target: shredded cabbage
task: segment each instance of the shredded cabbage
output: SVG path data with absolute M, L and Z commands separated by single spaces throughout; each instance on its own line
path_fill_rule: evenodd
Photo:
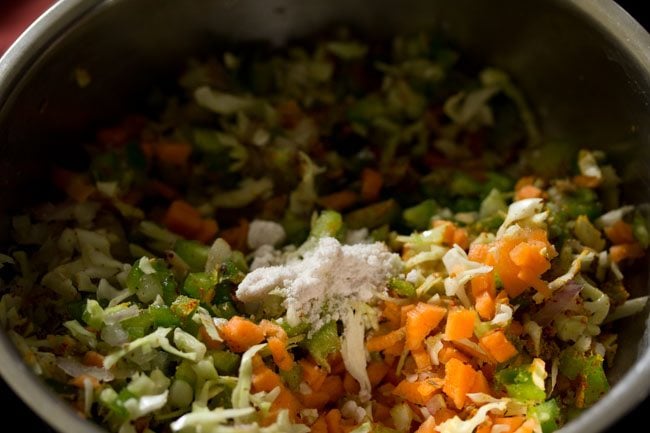
M 365 337 L 365 330 L 364 321 L 361 312 L 355 311 L 349 307 L 341 313 L 344 329 L 341 339 L 341 353 L 346 369 L 360 384 L 359 398 L 363 401 L 367 401 L 371 396 L 371 386 L 366 367 L 367 363 L 364 339 Z
M 543 205 L 542 199 L 538 198 L 530 198 L 513 202 L 508 208 L 508 212 L 504 221 L 497 231 L 497 239 L 503 236 L 508 228 L 515 223 L 530 219 L 535 223 L 539 223 L 544 221 L 546 217 L 546 212 L 542 213 Z
M 447 420 L 434 428 L 435 430 L 441 433 L 472 433 L 474 429 L 487 420 L 488 413 L 492 411 L 505 411 L 507 404 L 505 401 L 496 401 L 498 402 L 489 403 L 481 406 L 473 416 L 464 421 L 457 416 Z
M 470 307 L 471 303 L 465 291 L 465 286 L 473 277 L 490 272 L 493 267 L 469 260 L 464 250 L 456 245 L 443 256 L 442 260 L 449 275 L 444 281 L 445 291 L 447 296 L 457 296 L 466 307 Z
M 266 344 L 258 344 L 250 348 L 243 354 L 239 370 L 239 374 L 237 384 L 232 393 L 232 404 L 233 408 L 237 409 L 250 408 L 250 392 L 252 381 L 253 368 L 252 361 L 255 354 L 266 347 Z

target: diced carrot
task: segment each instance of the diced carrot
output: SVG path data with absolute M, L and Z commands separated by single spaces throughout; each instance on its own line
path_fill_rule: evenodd
M 380 192 L 383 185 L 383 179 L 381 173 L 372 169 L 366 168 L 362 170 L 361 177 L 361 196 L 363 200 L 367 202 L 371 202 L 376 201 L 379 197 Z
M 389 301 L 384 301 L 384 307 L 382 311 L 382 316 L 387 319 L 393 328 L 396 329 L 400 327 L 401 316 L 400 307 L 399 305 L 393 302 Z
M 434 228 L 444 225 L 444 229 L 442 237 L 442 243 L 447 244 L 445 245 L 452 246 L 454 243 L 454 239 L 456 228 L 454 224 L 448 221 L 444 220 L 437 220 L 432 223 Z
M 519 178 L 515 184 L 514 190 L 517 191 L 524 187 L 529 185 L 533 185 L 535 182 L 535 177 L 531 176 L 525 176 L 520 178 Z
M 328 356 L 327 360 L 330 366 L 330 374 L 341 374 L 346 371 L 346 368 L 341 355 L 339 351 L 333 353 Z
M 355 430 L 359 427 L 357 424 L 341 424 L 341 428 L 343 432 L 344 433 L 350 433 Z
M 387 366 L 385 362 L 377 360 L 379 361 L 371 361 L 368 365 L 367 370 L 368 376 L 370 380 L 371 386 L 374 387 L 378 385 L 383 379 L 386 375 L 389 369 L 388 364 Z
M 595 188 L 600 185 L 601 179 L 594 176 L 578 175 L 573 177 L 573 183 L 581 187 L 590 188 Z
M 154 149 L 155 145 L 153 142 L 149 141 L 141 141 L 139 145 L 140 149 L 142 153 L 145 157 L 147 159 L 152 159 L 155 153 Z
M 319 205 L 327 209 L 333 209 L 331 210 L 341 211 L 349 208 L 355 204 L 359 200 L 358 196 L 355 192 L 348 190 L 343 190 L 325 196 L 319 197 L 317 201 Z
M 439 361 L 443 364 L 448 363 L 451 359 L 455 359 L 459 360 L 463 362 L 469 362 L 470 358 L 454 347 L 449 345 L 443 345 L 443 348 L 439 351 L 438 355 Z
M 302 405 L 307 408 L 314 409 L 322 410 L 326 405 L 329 401 L 329 397 L 327 393 L 319 391 L 313 391 L 306 394 L 300 394 L 299 399 Z
M 609 257 L 613 262 L 618 263 L 626 259 L 633 259 L 643 257 L 645 253 L 642 247 L 637 243 L 627 243 L 625 244 L 615 245 L 609 248 Z
M 200 230 L 192 237 L 200 242 L 207 243 L 211 243 L 215 238 L 218 231 L 218 224 L 216 220 L 211 218 L 203 219 L 201 225 Z
M 327 422 L 326 424 L 325 417 L 322 415 L 317 418 L 317 419 L 311 426 L 311 433 L 328 433 Z
M 286 128 L 291 128 L 298 124 L 298 123 L 303 116 L 303 113 L 300 107 L 296 101 L 291 99 L 280 102 L 277 106 L 276 109 L 280 117 L 280 121 L 282 125 Z
M 526 185 L 516 191 L 515 196 L 515 200 L 519 200 L 531 198 L 539 198 L 543 196 L 543 191 L 539 188 L 533 185 Z
M 429 417 L 419 426 L 415 433 L 436 433 L 435 427 L 436 425 L 436 421 L 434 417 Z
M 290 371 L 294 364 L 292 355 L 288 351 L 285 343 L 277 337 L 271 337 L 267 339 L 268 345 L 272 355 L 274 361 L 279 368 L 284 371 Z
M 321 368 L 309 359 L 304 358 L 298 361 L 302 369 L 303 380 L 306 382 L 313 391 L 318 391 L 323 384 L 327 376 L 327 372 Z
M 634 243 L 635 240 L 632 227 L 630 224 L 622 220 L 618 220 L 612 225 L 604 229 L 605 234 L 610 241 L 614 244 L 625 244 Z
M 95 377 L 91 375 L 87 374 L 82 374 L 75 377 L 68 382 L 73 386 L 77 388 L 84 389 L 86 380 L 90 382 L 94 389 L 100 386 L 99 380 Z
M 489 264 L 485 261 L 491 256 L 490 251 L 490 244 L 480 243 L 475 243 L 470 246 L 468 253 L 468 260 Z
M 534 240 L 518 243 L 510 252 L 509 255 L 514 264 L 532 273 L 533 276 L 539 276 L 550 268 L 550 262 L 542 253 L 546 248 L 546 243 Z
M 239 220 L 238 225 L 221 231 L 220 237 L 224 239 L 233 249 L 241 251 L 247 249 L 247 240 L 249 224 L 245 217 Z
M 66 193 L 70 197 L 77 202 L 84 202 L 95 192 L 95 188 L 87 177 L 79 173 L 56 167 L 52 172 L 52 180 L 55 186 Z
M 265 365 L 254 370 L 254 373 L 252 379 L 252 388 L 257 392 L 266 391 L 264 392 L 269 392 L 282 384 L 280 376 Z
M 421 346 L 427 335 L 437 327 L 444 317 L 446 313 L 446 309 L 439 306 L 419 302 L 414 309 L 407 312 L 406 325 L 406 349 L 413 350 Z
M 434 415 L 435 420 L 438 425 L 452 418 L 457 415 L 456 411 L 446 407 L 444 407 L 437 410 Z
M 250 347 L 263 341 L 264 339 L 264 334 L 262 330 L 259 326 L 252 322 L 239 316 L 234 316 L 226 323 L 220 327 L 220 335 L 234 352 L 244 352 Z
M 462 340 L 452 342 L 455 348 L 465 355 L 470 359 L 479 361 L 483 363 L 495 363 L 495 361 L 490 354 L 480 348 L 468 343 Z
M 493 422 L 489 417 L 488 419 L 478 426 L 475 433 L 491 433 L 492 429 Z
M 504 288 L 510 297 L 516 297 L 529 287 L 534 287 L 543 294 L 548 291 L 547 285 L 540 279 L 541 274 L 550 268 L 550 260 L 557 254 L 553 246 L 548 241 L 546 231 L 541 229 L 531 229 L 527 228 L 513 235 L 505 236 L 497 241 L 495 247 L 495 269 L 501 279 Z
M 157 158 L 161 161 L 170 164 L 182 166 L 187 164 L 189 158 L 192 152 L 192 148 L 189 143 L 179 142 L 162 142 L 160 143 L 156 143 L 154 148 Z
M 524 422 L 526 418 L 522 414 L 517 416 L 501 417 L 495 417 L 493 421 L 493 426 L 504 426 L 499 428 L 499 431 L 505 433 L 514 433 Z
M 325 416 L 326 424 L 327 422 L 328 433 L 343 433 L 341 426 L 341 419 L 342 419 L 340 411 L 337 409 L 331 409 Z
M 510 325 L 508 329 L 509 334 L 511 334 L 515 336 L 520 336 L 523 332 L 523 326 L 520 322 L 516 320 L 512 320 Z
M 398 341 L 393 345 L 387 348 L 383 351 L 384 356 L 397 356 L 397 357 L 401 356 L 404 351 L 404 347 L 405 345 L 404 341 Z
M 493 394 L 489 383 L 482 371 L 477 371 L 474 382 L 470 390 L 471 393 L 482 393 L 490 395 Z
M 414 304 L 407 304 L 400 307 L 400 326 L 404 326 L 406 325 L 407 317 L 407 313 L 416 307 L 416 305 Z
M 84 365 L 98 367 L 103 369 L 104 363 L 104 356 L 94 351 L 89 351 L 84 354 L 82 362 Z
M 493 299 L 496 294 L 494 271 L 492 271 L 487 273 L 474 276 L 470 282 L 472 294 L 475 299 L 479 315 L 484 318 L 492 317 L 493 313 L 490 314 L 489 304 L 486 304 L 487 298 L 482 301 L 481 308 L 483 312 L 479 311 L 478 302 L 478 298 L 486 292 Z M 470 248 L 468 255 L 469 260 L 474 261 L 492 266 L 494 265 L 494 258 L 490 251 L 490 245 L 486 244 L 473 244 Z
M 152 179 L 147 182 L 146 187 L 147 193 L 156 196 L 160 196 L 169 200 L 172 200 L 178 197 L 179 193 L 172 187 L 161 181 L 156 179 L 154 180 Z
M 282 327 L 271 321 L 264 319 L 258 323 L 265 337 L 276 337 L 280 339 L 283 343 L 287 343 L 288 337 L 286 331 Z
M 366 343 L 366 348 L 371 352 L 384 350 L 396 344 L 405 339 L 406 335 L 406 331 L 403 327 L 398 329 L 387 334 L 382 335 L 378 336 L 374 336 L 368 339 Z
M 360 390 L 360 386 L 356 379 L 348 372 L 346 372 L 343 380 L 343 384 L 345 391 L 349 394 L 358 394 L 359 390 Z
M 469 246 L 469 236 L 467 230 L 463 228 L 455 228 L 453 236 L 452 244 L 458 244 L 462 249 L 466 250 Z
M 424 371 L 430 369 L 432 365 L 431 359 L 429 354 L 424 347 L 421 341 L 420 346 L 415 349 L 411 350 L 411 354 L 416 364 L 418 371 Z
M 343 380 L 340 376 L 334 375 L 329 375 L 323 382 L 322 386 L 320 387 L 319 391 L 328 395 L 328 402 L 336 402 L 339 398 L 343 396 L 344 392 Z
M 474 326 L 477 319 L 477 315 L 476 310 L 464 309 L 449 310 L 445 330 L 445 335 L 447 339 L 452 341 L 472 337 L 474 332 Z
M 485 320 L 490 320 L 494 317 L 496 305 L 494 297 L 486 290 L 478 295 L 475 299 L 475 308 L 481 318 Z
M 163 222 L 168 229 L 185 237 L 192 238 L 202 230 L 202 218 L 199 212 L 190 204 L 183 200 L 175 200 L 170 205 L 164 217 Z
M 411 382 L 405 379 L 398 384 L 393 391 L 393 394 L 409 402 L 423 406 L 427 404 L 435 392 L 437 392 L 440 388 L 432 383 L 433 382 L 427 380 Z
M 373 419 L 377 422 L 383 422 L 391 417 L 390 410 L 389 406 L 383 404 L 373 400 L 372 405 L 372 409 Z
M 452 357 L 445 366 L 445 382 L 443 386 L 443 391 L 453 402 L 457 409 L 463 409 L 466 398 L 466 395 L 471 389 L 474 383 L 476 376 L 476 371 L 470 366 Z
M 297 416 L 302 407 L 299 401 L 293 393 L 288 389 L 284 386 L 280 386 L 280 392 L 273 402 L 271 406 L 270 411 L 276 413 L 284 409 L 288 410 L 289 415 L 292 421 L 295 422 L 297 421 L 298 416 Z
M 523 424 L 514 431 L 514 433 L 533 433 L 536 429 L 537 425 L 537 421 L 533 419 L 527 419 Z
M 496 330 L 480 338 L 479 343 L 497 362 L 504 362 L 511 358 L 517 354 L 517 350 L 512 343 L 508 340 L 503 331 L 499 330 Z
M 126 128 L 122 125 L 118 125 L 114 127 L 109 127 L 101 129 L 97 132 L 97 140 L 102 144 L 108 147 L 117 148 L 115 147 L 120 147 L 126 143 L 131 136 L 131 132 Z

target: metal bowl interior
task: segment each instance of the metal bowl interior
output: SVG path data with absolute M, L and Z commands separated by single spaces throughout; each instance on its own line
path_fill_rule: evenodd
M 220 46 L 258 40 L 281 44 L 343 23 L 373 39 L 399 33 L 426 30 L 440 33 L 476 63 L 499 66 L 509 72 L 533 103 L 546 136 L 606 150 L 618 166 L 626 200 L 635 203 L 650 202 L 650 36 L 620 8 L 609 0 L 568 0 L 520 2 L 516 0 L 437 0 L 333 0 L 326 2 L 305 2 L 286 0 L 111 0 L 62 0 L 36 22 L 0 60 L 0 205 L 0 240 L 6 239 L 9 231 L 7 212 L 42 198 L 44 174 L 51 161 L 74 152 L 88 132 L 142 106 L 145 96 L 154 82 L 163 86 L 173 80 L 188 57 L 214 53 Z M 585 414 L 565 427 L 563 432 L 601 431 L 649 394 L 650 386 L 650 364 L 648 308 L 641 315 L 622 321 L 619 353 L 609 378 L 615 385 L 608 395 Z M 43 418 L 61 432 L 101 431 L 77 417 L 24 366 L 5 333 L 0 332 L 0 372 L 13 389 Z M 648 275 L 641 271 L 627 282 L 634 296 L 649 294 Z M 79 66 L 89 71 L 92 83 L 82 90 L 76 85 L 73 72 Z

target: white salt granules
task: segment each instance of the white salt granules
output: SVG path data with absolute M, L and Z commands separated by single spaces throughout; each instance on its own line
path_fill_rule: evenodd
M 378 242 L 371 244 L 341 245 L 335 238 L 326 237 L 319 240 L 315 248 L 305 253 L 302 259 L 279 266 L 260 267 L 248 274 L 238 287 L 236 295 L 243 302 L 259 301 L 271 291 L 285 297 L 284 305 L 287 310 L 286 319 L 292 327 L 303 321 L 311 322 L 313 331 L 329 320 L 339 319 L 341 313 L 347 306 L 356 301 L 369 302 L 378 296 L 386 293 L 386 282 L 390 277 L 398 274 L 402 269 L 402 261 L 398 255 L 389 251 L 385 244 Z

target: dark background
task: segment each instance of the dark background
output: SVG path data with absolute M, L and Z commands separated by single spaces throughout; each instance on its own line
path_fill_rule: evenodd
M 0 55 L 5 50 L 11 41 L 24 27 L 53 1 L 49 0 L 0 0 Z M 28 408 L 22 402 L 7 386 L 0 378 L 0 418 L 17 430 L 26 433 L 38 432 L 43 433 L 54 433 L 54 431 L 45 424 Z M 650 397 L 643 403 L 604 433 L 617 433 L 638 430 L 638 426 L 647 425 L 647 415 L 650 411 Z M 647 11 L 648 0 L 618 0 L 617 2 L 641 23 L 646 29 L 650 29 L 650 12 Z M 646 431 L 642 426 L 641 431 Z M 0 430 L 5 431 L 4 427 Z

